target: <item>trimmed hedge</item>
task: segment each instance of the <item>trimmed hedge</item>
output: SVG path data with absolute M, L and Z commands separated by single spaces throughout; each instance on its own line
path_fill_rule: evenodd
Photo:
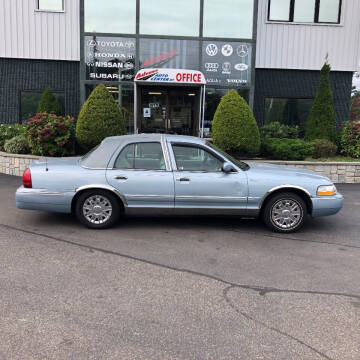
M 231 90 L 223 96 L 218 106 L 214 116 L 212 127 L 212 138 L 215 145 L 228 152 L 249 155 L 255 155 L 259 153 L 260 147 L 260 135 L 257 123 L 250 108 L 244 99 L 235 90 Z
M 299 128 L 298 126 L 292 127 L 282 124 L 279 122 L 272 122 L 270 123 L 262 126 L 260 130 L 261 136 L 263 139 L 268 138 L 290 138 L 297 139 L 299 136 Z
M 314 148 L 313 143 L 307 142 L 303 140 L 297 139 L 286 139 L 272 138 L 268 138 L 264 141 L 263 145 L 266 155 L 270 156 L 274 159 L 283 160 L 303 160 L 313 154 Z
M 331 69 L 329 64 L 325 63 L 321 70 L 320 84 L 319 87 L 318 92 L 314 100 L 309 117 L 307 120 L 305 131 L 305 140 L 310 141 L 321 139 L 327 140 L 337 144 L 338 140 L 337 133 L 333 97 L 333 94 L 331 89 L 330 78 L 329 78 Z
M 41 98 L 37 109 L 37 113 L 54 113 L 57 115 L 63 115 L 62 108 L 60 104 L 54 95 L 48 87 L 43 93 Z
M 76 137 L 79 144 L 84 150 L 88 150 L 97 145 L 105 138 L 111 136 L 122 135 L 126 133 L 125 121 L 121 112 L 113 97 L 103 84 L 99 84 L 92 92 L 84 104 L 79 114 L 79 115 L 76 127 Z

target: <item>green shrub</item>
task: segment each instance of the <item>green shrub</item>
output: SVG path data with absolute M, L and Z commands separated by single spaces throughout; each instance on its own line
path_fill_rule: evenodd
M 321 70 L 320 85 L 316 96 L 313 103 L 309 117 L 307 120 L 305 131 L 305 140 L 310 141 L 321 139 L 327 140 L 336 143 L 338 142 L 333 97 L 329 76 L 331 68 L 326 62 Z
M 23 135 L 18 135 L 14 137 L 5 141 L 4 148 L 5 151 L 9 153 L 18 154 L 26 154 L 30 152 L 30 150 L 27 138 Z
M 313 142 L 314 144 L 314 149 L 313 158 L 325 158 L 334 157 L 337 153 L 338 148 L 336 145 L 329 141 L 320 139 Z
M 285 139 L 271 138 L 267 138 L 263 144 L 264 149 L 267 155 L 272 157 L 273 159 L 284 160 L 303 160 L 307 157 L 312 155 L 314 150 L 314 144 L 298 139 Z
M 79 144 L 86 150 L 98 145 L 105 137 L 111 136 L 122 135 L 126 133 L 125 121 L 122 114 L 113 97 L 103 84 L 99 84 L 92 92 L 80 111 L 76 127 L 76 137 Z
M 57 115 L 63 115 L 62 108 L 60 104 L 54 95 L 48 87 L 43 93 L 37 108 L 37 113 L 54 113 Z
M 298 138 L 299 134 L 299 130 L 298 126 L 292 127 L 282 124 L 279 122 L 272 122 L 270 123 L 262 126 L 261 131 L 260 129 L 261 137 L 264 138 L 291 138 L 295 139 Z
M 356 121 L 350 122 L 345 123 L 344 127 L 341 134 L 341 148 L 342 148 L 341 152 L 342 154 L 356 158 L 360 158 L 360 121 Z
M 259 153 L 260 147 L 260 135 L 257 123 L 250 108 L 244 99 L 234 90 L 231 90 L 223 96 L 216 110 L 212 126 L 212 137 L 214 144 L 218 146 L 225 151 L 233 153 L 252 155 Z
M 29 144 L 32 154 L 39 155 L 62 156 L 66 156 L 74 154 L 75 134 L 75 119 L 69 116 L 63 117 L 54 114 L 41 113 L 36 115 L 24 124 L 27 127 Z
M 25 135 L 26 137 L 26 130 L 24 126 L 19 124 L 10 125 L 4 124 L 0 124 L 0 151 L 4 151 L 4 147 L 5 141 L 10 139 L 18 135 Z

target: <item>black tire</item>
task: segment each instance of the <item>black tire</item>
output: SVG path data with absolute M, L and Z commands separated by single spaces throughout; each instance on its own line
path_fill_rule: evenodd
M 296 194 L 289 192 L 282 193 L 279 193 L 271 197 L 266 203 L 262 212 L 262 219 L 266 226 L 275 232 L 284 233 L 289 233 L 298 231 L 303 226 L 306 221 L 307 215 L 307 207 L 303 199 Z
M 117 222 L 121 213 L 121 207 L 116 196 L 106 190 L 94 189 L 82 193 L 77 200 L 75 208 L 75 212 L 76 216 L 81 223 L 87 227 L 93 229 L 104 229 L 113 226 L 115 222 Z M 86 215 L 86 203 L 91 208 Z M 91 211 L 93 214 L 93 220 L 91 220 Z M 98 202 L 93 200 L 98 198 Z M 94 209 L 97 205 L 98 209 Z M 95 214 L 94 212 L 98 210 Z

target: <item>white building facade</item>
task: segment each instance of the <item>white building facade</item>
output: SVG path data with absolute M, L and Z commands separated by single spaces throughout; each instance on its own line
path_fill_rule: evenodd
M 134 78 L 137 70 L 149 68 L 178 68 L 201 71 L 207 82 L 205 117 L 205 126 L 210 134 L 212 117 L 221 96 L 230 89 L 235 89 L 249 102 L 260 125 L 272 121 L 302 126 L 307 117 L 318 86 L 319 71 L 327 58 L 332 68 L 331 78 L 337 119 L 339 125 L 348 119 L 352 78 L 353 72 L 360 70 L 360 0 L 185 0 L 181 2 L 174 0 L 102 0 L 0 0 L 0 123 L 23 122 L 35 112 L 41 93 L 49 87 L 62 103 L 65 113 L 77 116 L 82 103 L 98 83 L 104 83 L 120 105 L 127 122 L 129 132 L 133 131 L 134 113 L 139 113 L 138 125 L 141 131 L 195 134 L 198 108 L 196 91 L 191 88 L 172 88 L 144 89 L 138 97 L 139 109 L 134 112 Z M 151 119 L 143 117 L 143 108 L 148 108 L 152 104 Z M 165 116 L 168 120 L 165 127 L 162 122 Z

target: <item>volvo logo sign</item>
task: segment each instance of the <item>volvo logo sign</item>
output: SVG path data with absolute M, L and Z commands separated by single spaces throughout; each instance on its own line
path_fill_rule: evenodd
M 211 56 L 215 56 L 218 52 L 218 48 L 217 45 L 213 44 L 208 44 L 206 48 L 206 51 L 207 55 Z

